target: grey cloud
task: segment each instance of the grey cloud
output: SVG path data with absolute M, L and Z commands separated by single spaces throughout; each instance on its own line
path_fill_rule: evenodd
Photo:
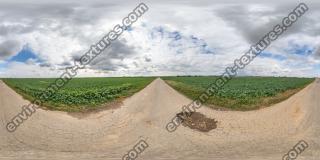
M 122 62 L 125 58 L 130 58 L 137 53 L 134 47 L 128 45 L 127 46 L 126 41 L 115 40 L 117 41 L 112 42 L 109 48 L 108 48 L 91 62 L 90 65 L 92 69 L 102 70 L 106 70 L 115 71 L 121 68 L 128 68 L 128 66 Z M 85 52 L 78 52 L 73 54 L 72 59 L 75 60 L 79 60 L 80 58 Z M 114 62 L 116 61 L 117 63 Z
M 12 40 L 8 40 L 3 42 L 0 44 L 0 59 L 4 59 L 14 55 L 21 49 L 20 43 L 18 41 Z
M 147 62 L 151 62 L 153 60 L 149 57 L 145 57 L 145 61 Z
M 38 65 L 41 67 L 53 67 L 53 65 L 49 63 L 42 63 Z
M 40 4 L 26 3 L 22 4 L 16 3 L 5 2 L 0 4 L 0 17 L 2 22 L 0 25 L 0 36 L 8 37 L 14 34 L 19 35 L 26 33 L 30 33 L 34 31 L 50 30 L 54 30 L 51 24 L 56 23 L 60 23 L 74 13 L 74 9 L 70 5 L 56 4 Z
M 18 34 L 28 33 L 29 32 L 33 30 L 33 27 L 29 25 L 14 24 L 10 25 L 6 25 L 0 24 L 0 35 L 2 36 L 6 36 L 13 33 Z
M 24 3 L 12 2 L 8 1 L 6 2 L 2 2 L 0 6 L 0 16 L 2 23 L 0 23 L 0 36 L 6 36 L 9 34 L 18 34 L 29 33 L 35 31 L 44 31 L 48 30 L 60 32 L 66 36 L 79 36 L 76 34 L 81 34 L 77 28 L 81 25 L 88 25 L 97 23 L 102 17 L 110 16 L 112 12 L 116 12 L 115 5 L 109 4 L 102 1 L 99 3 L 101 7 L 97 7 L 95 3 L 89 4 L 86 2 L 73 1 L 65 2 L 60 2 L 48 1 L 44 2 L 38 1 L 29 1 Z
M 291 5 L 285 4 L 287 5 L 279 4 L 277 6 L 265 4 L 267 6 L 275 10 L 249 11 L 249 6 L 243 4 L 231 5 L 227 5 L 213 11 L 213 12 L 224 20 L 233 27 L 237 29 L 248 42 L 252 44 L 257 42 L 259 40 L 266 34 L 273 29 L 274 26 L 282 23 L 282 19 L 286 16 L 293 10 L 297 3 L 288 3 Z M 290 34 L 295 33 L 303 32 L 312 35 L 315 35 L 311 33 L 315 31 L 315 27 L 310 27 L 314 24 L 312 19 L 306 14 L 288 29 L 282 37 Z M 262 19 L 268 19 L 267 22 L 260 20 Z M 252 17 L 255 17 L 253 21 Z
M 315 53 L 315 57 L 320 59 L 320 47 L 318 48 L 317 49 Z
M 30 3 L 27 2 L 22 4 L 20 3 L 16 3 L 6 2 L 1 4 L 0 8 L 1 12 L 1 16 L 6 19 L 15 18 L 22 19 L 27 17 L 30 18 L 39 18 L 60 17 L 67 17 L 74 12 L 74 11 L 73 7 L 77 5 L 74 3 L 57 3 L 53 2 L 43 3 L 33 2 L 35 3 L 29 2 Z
M 133 63 L 135 67 L 139 67 L 139 66 L 138 62 L 134 61 Z

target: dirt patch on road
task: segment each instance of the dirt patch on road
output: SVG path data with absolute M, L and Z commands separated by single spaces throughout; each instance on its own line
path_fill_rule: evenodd
M 204 115 L 198 112 L 194 112 L 186 113 L 180 112 L 182 113 L 178 113 L 177 116 L 178 117 L 180 118 L 183 126 L 186 126 L 192 129 L 194 129 L 203 132 L 209 132 L 209 131 L 217 128 L 217 121 L 215 121 L 215 119 L 208 118 Z

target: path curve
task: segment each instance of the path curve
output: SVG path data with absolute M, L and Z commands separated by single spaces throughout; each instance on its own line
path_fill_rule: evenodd
M 206 107 L 199 108 L 199 112 L 218 121 L 218 128 L 206 133 L 200 132 L 181 126 L 175 132 L 170 133 L 164 128 L 176 113 L 180 112 L 183 105 L 189 104 L 191 100 L 180 94 L 169 86 L 162 80 L 158 78 L 144 89 L 124 101 L 122 107 L 96 113 L 80 119 L 58 111 L 48 111 L 40 109 L 12 134 L 8 132 L 5 127 L 12 117 L 21 111 L 21 106 L 29 103 L 2 82 L 0 80 L 0 118 L 1 122 L 0 135 L 0 160 L 44 159 L 49 160 L 90 159 L 94 160 L 119 159 L 137 143 L 141 138 L 146 140 L 150 147 L 143 152 L 139 159 L 157 160 L 164 159 L 191 159 L 204 160 L 219 159 L 223 160 L 232 159 L 250 159 L 254 160 L 267 159 L 281 159 L 299 140 L 305 140 L 310 146 L 298 159 L 318 160 L 320 156 L 320 85 L 319 79 L 288 99 L 270 107 L 254 111 L 243 112 L 239 111 L 216 111 Z

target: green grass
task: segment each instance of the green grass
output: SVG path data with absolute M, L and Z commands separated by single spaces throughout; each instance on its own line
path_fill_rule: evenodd
M 307 85 L 315 80 L 312 78 L 297 78 L 275 77 L 238 77 L 233 79 L 229 82 L 221 89 L 217 93 L 210 97 L 206 104 L 209 106 L 218 108 L 222 107 L 223 108 L 235 110 L 251 110 L 271 105 L 277 103 L 286 99 Z M 163 77 L 164 80 L 171 86 L 188 97 L 192 99 L 196 99 L 201 93 L 205 91 L 208 86 L 215 81 L 219 77 Z
M 121 99 L 132 95 L 146 86 L 156 78 L 150 77 L 118 77 L 114 78 L 77 78 L 73 79 L 65 86 L 47 99 L 43 101 L 43 106 L 51 110 L 57 110 L 71 112 L 75 112 L 91 110 L 100 108 L 109 103 L 111 103 Z M 41 95 L 49 85 L 55 81 L 55 79 L 2 79 L 5 83 L 25 98 L 31 101 L 41 96 Z

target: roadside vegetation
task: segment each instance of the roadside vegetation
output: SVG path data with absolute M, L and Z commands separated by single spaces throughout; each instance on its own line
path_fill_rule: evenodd
M 57 110 L 71 112 L 79 112 L 96 109 L 103 108 L 109 104 L 114 103 L 122 99 L 132 95 L 142 89 L 156 78 L 150 77 L 116 77 L 114 78 L 76 78 L 72 79 L 69 83 L 57 92 L 51 96 L 43 103 L 43 107 L 52 110 Z M 41 96 L 41 95 L 49 85 L 55 81 L 55 79 L 2 79 L 5 83 L 25 98 L 31 101 Z
M 236 110 L 251 110 L 269 106 L 276 103 L 280 102 L 288 98 L 315 80 L 312 78 L 303 78 L 281 77 L 238 77 L 233 79 L 214 95 L 210 97 L 206 104 L 207 106 L 212 107 L 217 109 Z M 215 81 L 219 77 L 205 77 L 201 76 L 195 77 L 189 76 L 187 77 L 162 77 L 166 82 L 175 89 L 188 97 L 192 99 L 196 99 L 201 93 L 205 91 L 208 86 Z

